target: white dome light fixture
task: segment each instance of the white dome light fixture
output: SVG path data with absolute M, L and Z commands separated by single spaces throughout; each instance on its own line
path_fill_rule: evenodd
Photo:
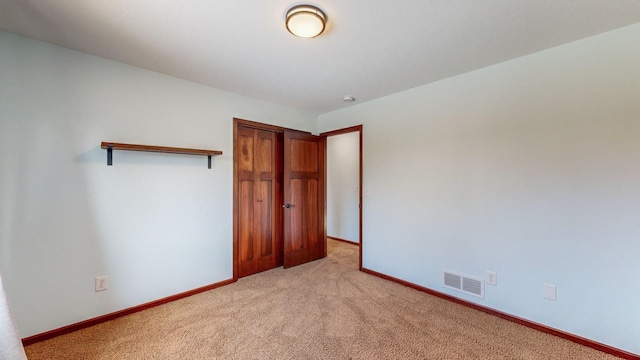
M 306 38 L 313 38 L 321 34 L 325 30 L 326 20 L 326 16 L 323 11 L 316 7 L 311 5 L 299 5 L 293 7 L 287 11 L 286 18 L 286 26 L 288 31 L 295 36 Z

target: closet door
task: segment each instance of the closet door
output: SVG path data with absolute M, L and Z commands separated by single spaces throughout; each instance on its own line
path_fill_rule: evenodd
M 326 138 L 300 132 L 285 130 L 284 137 L 284 258 L 284 267 L 286 268 L 298 265 L 325 257 L 327 252 L 326 246 L 325 197 L 325 162 Z
M 239 127 L 237 137 L 238 175 L 238 262 L 239 278 L 279 266 L 280 239 L 281 233 L 278 227 L 280 210 L 275 207 L 281 202 L 278 198 L 280 193 L 278 189 L 281 185 L 278 179 L 277 142 L 277 137 L 275 132 Z

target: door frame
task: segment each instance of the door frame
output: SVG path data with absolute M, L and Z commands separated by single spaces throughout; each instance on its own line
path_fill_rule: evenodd
M 267 131 L 272 131 L 278 134 L 283 134 L 285 130 L 289 130 L 297 132 L 311 134 L 311 132 L 309 132 L 293 129 L 237 118 L 233 118 L 233 211 L 233 242 L 232 246 L 233 268 L 233 281 L 237 281 L 239 277 L 239 244 L 238 240 L 239 232 L 239 200 L 238 196 L 239 180 L 237 175 L 238 173 L 238 161 L 239 157 L 238 150 L 238 127 L 244 127 Z M 283 251 L 282 242 L 283 244 L 283 238 L 278 240 L 280 242 L 279 251 Z M 281 231 L 281 235 L 283 236 L 283 232 Z M 279 220 L 282 224 L 282 219 Z
M 363 227 L 363 125 L 358 125 L 321 133 L 319 135 L 326 138 L 332 136 L 355 132 L 359 132 L 359 270 L 362 271 L 363 267 L 362 257 L 363 251 L 363 235 L 362 231 Z

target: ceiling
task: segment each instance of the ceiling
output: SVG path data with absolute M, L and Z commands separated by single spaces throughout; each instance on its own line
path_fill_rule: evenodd
M 315 39 L 297 38 L 288 33 L 284 24 L 285 13 L 292 6 L 301 3 L 293 0 L 193 0 L 187 1 L 147 0 L 0 0 L 0 29 L 147 69 L 316 114 L 332 111 L 350 105 L 342 102 L 343 95 L 353 95 L 359 103 L 614 29 L 640 22 L 640 0 L 320 0 L 308 1 L 324 10 L 329 19 L 326 32 Z

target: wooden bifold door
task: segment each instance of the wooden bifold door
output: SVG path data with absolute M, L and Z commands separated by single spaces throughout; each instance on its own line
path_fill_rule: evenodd
M 326 257 L 325 190 L 325 138 L 298 132 L 285 131 L 284 140 L 285 145 L 284 192 L 285 209 L 284 214 L 284 268 L 289 267 Z
M 282 229 L 281 225 L 282 203 L 281 187 L 282 161 L 277 161 L 278 147 L 282 148 L 282 142 L 278 140 L 278 133 L 243 127 L 239 127 L 237 133 L 238 155 L 237 159 L 238 197 L 238 241 L 239 251 L 238 265 L 239 277 L 246 276 L 282 265 L 281 247 Z
M 289 267 L 326 257 L 325 190 L 325 138 L 298 131 L 238 119 L 234 120 L 234 278 L 243 277 L 280 266 Z

